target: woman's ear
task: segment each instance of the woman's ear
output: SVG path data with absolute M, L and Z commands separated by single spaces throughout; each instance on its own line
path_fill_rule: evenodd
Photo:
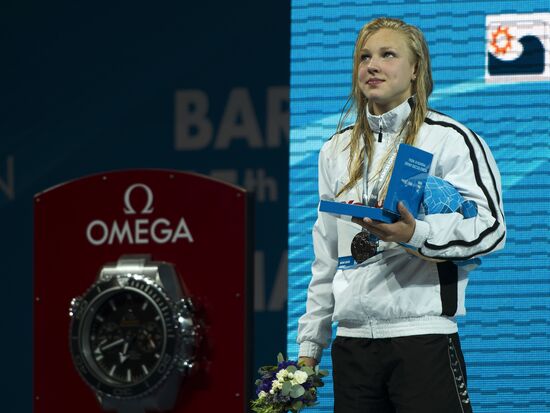
M 414 66 L 413 72 L 412 75 L 412 81 L 415 81 L 417 77 L 418 69 L 418 64 L 417 62 Z

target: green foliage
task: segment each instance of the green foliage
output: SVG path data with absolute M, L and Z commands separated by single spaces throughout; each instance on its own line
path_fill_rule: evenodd
M 292 386 L 290 382 L 284 382 L 283 385 L 281 392 L 282 392 L 282 395 L 286 396 L 291 395 L 292 398 L 291 392 Z
M 291 365 L 286 368 L 286 370 L 290 373 L 294 373 L 298 370 L 297 369 L 295 366 Z
M 315 368 L 315 374 L 319 375 L 325 377 L 323 376 L 328 376 L 328 374 L 329 374 L 327 370 L 320 370 L 319 365 L 316 365 Z
M 258 371 L 259 375 L 263 376 L 263 375 L 271 373 L 276 372 L 278 371 L 277 366 L 263 366 L 258 369 Z
M 297 384 L 292 386 L 290 392 L 290 396 L 293 398 L 297 398 L 305 394 L 305 390 L 302 385 Z
M 264 399 L 258 399 L 254 400 L 250 403 L 252 411 L 256 413 L 283 413 L 286 411 L 283 407 L 271 404 Z
M 304 403 L 303 403 L 299 400 L 297 400 L 293 402 L 291 407 L 293 411 L 294 410 L 298 411 L 304 408 Z

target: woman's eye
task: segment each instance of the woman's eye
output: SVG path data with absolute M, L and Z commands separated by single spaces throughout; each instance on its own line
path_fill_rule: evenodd
M 370 59 L 370 55 L 366 54 L 364 54 L 360 56 L 360 60 L 363 61 L 369 60 Z
M 393 52 L 385 52 L 383 56 L 386 58 L 389 57 L 395 57 L 395 53 Z

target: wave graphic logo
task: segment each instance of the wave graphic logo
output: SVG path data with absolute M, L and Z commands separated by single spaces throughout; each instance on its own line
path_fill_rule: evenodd
M 534 13 L 530 14 L 512 14 L 486 15 L 486 60 L 485 83 L 504 83 L 538 81 L 550 81 L 550 13 Z

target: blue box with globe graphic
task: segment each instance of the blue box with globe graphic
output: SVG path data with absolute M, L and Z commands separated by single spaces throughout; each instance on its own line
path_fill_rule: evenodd
M 420 204 L 423 198 L 425 186 L 433 156 L 431 153 L 406 144 L 401 144 L 398 150 L 386 197 L 382 208 L 378 208 L 361 205 L 325 200 L 320 200 L 319 211 L 337 215 L 351 216 L 361 218 L 368 217 L 374 220 L 390 223 L 398 220 L 400 216 L 397 207 L 398 202 L 402 201 L 414 217 L 418 215 Z
M 398 214 L 397 204 L 401 200 L 416 219 L 418 214 L 421 201 L 422 201 L 426 182 L 433 157 L 431 153 L 406 144 L 401 144 L 398 151 L 383 207 L 384 209 Z

